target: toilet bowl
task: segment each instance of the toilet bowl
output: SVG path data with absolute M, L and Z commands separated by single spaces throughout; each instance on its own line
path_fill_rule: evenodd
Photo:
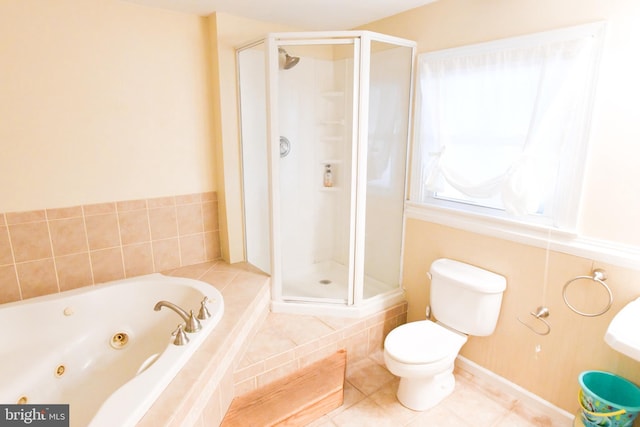
M 503 293 L 506 288 L 506 279 L 502 276 L 480 268 L 454 260 L 442 258 L 433 262 L 428 275 L 431 279 L 430 296 L 431 311 L 438 322 L 427 320 L 410 322 L 396 328 L 387 335 L 384 345 L 384 359 L 389 372 L 401 378 L 396 398 L 405 406 L 416 411 L 424 411 L 436 405 L 453 391 L 455 384 L 455 379 L 453 374 L 454 362 L 468 335 L 485 336 L 492 334 L 496 326 Z
M 391 373 L 401 378 L 397 398 L 404 406 L 417 411 L 425 411 L 436 405 L 453 391 L 455 383 L 453 375 L 454 361 L 467 338 L 464 334 L 458 333 L 429 320 L 410 322 L 395 329 L 387 335 L 384 345 L 384 358 L 386 366 Z

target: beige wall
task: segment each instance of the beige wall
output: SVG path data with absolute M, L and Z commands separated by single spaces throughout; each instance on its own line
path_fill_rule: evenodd
M 546 250 L 459 230 L 418 220 L 408 220 L 405 239 L 404 279 L 409 320 L 423 319 L 428 299 L 429 283 L 426 273 L 431 262 L 442 257 L 452 258 L 497 272 L 507 277 L 507 286 L 496 331 L 490 337 L 471 337 L 461 351 L 462 355 L 570 412 L 577 411 L 578 374 L 584 370 L 599 369 L 614 372 L 640 384 L 640 363 L 618 353 L 609 347 L 602 339 L 613 316 L 627 303 L 640 294 L 640 273 L 601 262 L 550 251 L 548 273 L 545 278 Z M 609 311 L 600 317 L 588 318 L 574 313 L 563 303 L 562 290 L 565 283 L 576 276 L 588 274 L 594 268 L 603 268 L 608 274 L 607 282 L 615 294 L 614 304 Z M 598 312 L 606 305 L 607 297 L 599 287 L 586 280 L 580 280 L 570 284 L 568 297 L 575 306 L 585 312 Z M 548 321 L 552 327 L 550 335 L 538 336 L 520 323 L 518 317 L 539 331 L 545 331 L 544 326 L 528 314 L 539 305 L 546 305 L 550 311 Z M 535 351 L 539 344 L 540 352 Z
M 577 411 L 578 374 L 583 370 L 602 369 L 621 374 L 640 385 L 640 363 L 618 353 L 605 344 L 603 336 L 613 316 L 628 302 L 640 295 L 640 268 L 623 268 L 601 262 L 597 256 L 587 259 L 551 251 L 549 255 L 548 273 L 545 277 L 546 254 L 544 249 L 455 229 L 410 218 L 406 227 L 404 266 L 404 283 L 409 304 L 408 320 L 422 319 L 428 300 L 428 282 L 426 274 L 431 262 L 440 257 L 450 257 L 504 274 L 508 282 L 497 330 L 491 337 L 472 337 L 462 350 L 464 356 L 571 412 Z M 635 0 L 482 0 L 440 0 L 435 3 L 365 26 L 368 29 L 416 40 L 419 53 L 601 20 L 607 21 L 605 46 L 594 111 L 585 188 L 579 223 L 580 237 L 623 246 L 632 251 L 640 249 L 640 228 L 636 225 L 640 206 L 640 185 L 636 159 L 640 154 L 637 100 L 640 96 L 638 51 L 640 47 L 640 3 Z M 614 305 L 605 315 L 593 318 L 583 317 L 572 312 L 562 301 L 562 288 L 567 281 L 579 275 L 589 274 L 593 268 L 604 268 L 609 274 L 608 282 L 615 296 Z M 606 296 L 586 280 L 572 285 L 572 301 L 585 311 L 596 311 L 606 303 Z M 529 313 L 539 305 L 549 306 L 552 331 L 548 336 L 538 336 L 518 322 L 518 317 L 536 326 Z
M 29 0 L 0 0 L 0 212 L 20 211 L 212 191 L 216 189 L 212 132 L 207 21 L 200 17 L 141 6 L 117 0 L 61 0 L 51 1 Z

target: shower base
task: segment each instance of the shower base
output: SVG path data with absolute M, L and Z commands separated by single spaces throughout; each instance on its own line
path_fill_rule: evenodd
M 364 276 L 363 301 L 358 305 L 348 305 L 348 267 L 335 262 L 330 261 L 315 264 L 303 271 L 299 271 L 283 278 L 281 297 L 279 301 L 272 301 L 272 311 L 277 312 L 283 312 L 305 314 L 332 314 L 350 317 L 360 317 L 386 308 L 403 300 L 404 296 L 402 290 L 368 276 Z

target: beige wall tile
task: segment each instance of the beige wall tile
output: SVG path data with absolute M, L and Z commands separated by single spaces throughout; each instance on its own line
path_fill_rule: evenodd
M 104 282 L 121 279 L 125 277 L 122 256 L 122 250 L 119 246 L 118 248 L 114 248 L 95 251 L 90 252 L 91 261 L 94 278 L 94 283 L 98 284 Z
M 218 204 L 215 200 L 214 202 L 206 202 L 202 204 L 202 208 L 204 228 L 204 232 L 211 231 L 217 231 L 219 223 L 218 218 Z
M 257 389 L 257 377 L 252 377 L 248 379 L 234 384 L 234 395 L 237 396 L 244 394 Z
M 343 346 L 347 351 L 348 361 L 356 360 L 360 360 L 368 355 L 368 333 L 366 330 L 357 334 L 346 337 L 343 342 Z
M 126 246 L 123 247 L 123 253 L 125 273 L 125 277 L 130 277 L 152 273 L 154 270 L 151 242 Z
M 55 258 L 56 267 L 60 290 L 64 291 L 93 284 L 93 282 L 90 257 L 88 252 L 74 254 Z
M 74 218 L 50 221 L 49 226 L 51 237 L 54 256 L 61 256 L 84 252 L 88 252 L 87 237 L 83 218 Z
M 36 211 L 13 212 L 6 213 L 6 221 L 8 225 L 15 224 L 19 224 L 23 223 L 32 222 L 42 221 L 46 220 L 46 214 L 44 210 L 38 210 Z
M 295 359 L 296 354 L 293 348 L 289 350 L 279 353 L 264 360 L 264 370 L 268 370 L 272 369 L 289 362 Z
M 274 381 L 292 373 L 299 369 L 298 361 L 291 361 L 275 369 L 273 369 L 262 374 L 257 377 L 257 381 L 258 387 L 264 386 Z
M 234 393 L 233 370 L 231 366 L 225 373 L 223 377 L 220 382 L 218 389 L 220 390 L 220 396 L 221 414 L 225 414 L 229 408 L 233 399 Z
M 167 207 L 163 207 L 151 209 L 149 211 L 149 221 L 152 240 L 157 240 L 169 238 L 173 238 L 178 236 L 176 207 L 172 206 Z
M 62 219 L 78 217 L 83 217 L 83 210 L 81 206 L 74 206 L 76 207 L 71 207 L 51 209 L 46 209 L 46 215 L 48 220 Z
M 21 297 L 14 265 L 7 265 L 5 266 L 0 266 L 0 304 L 16 301 L 20 300 Z
M 379 323 L 379 324 L 372 326 L 368 330 L 368 353 L 372 353 L 377 351 L 383 349 L 384 345 L 383 345 L 385 337 L 386 337 L 385 333 L 384 322 Z
M 116 213 L 116 205 L 115 201 L 110 203 L 105 203 L 86 205 L 83 206 L 84 215 L 87 216 L 108 214 L 111 213 Z
M 0 266 L 6 265 L 13 264 L 13 258 L 10 241 L 9 240 L 8 230 L 6 226 L 0 226 Z
M 195 194 L 191 194 L 179 195 L 175 196 L 176 205 L 180 205 L 193 204 L 200 203 L 202 199 L 201 193 L 193 193 Z
M 305 356 L 300 358 L 299 363 L 300 368 L 308 366 L 314 363 L 330 356 L 337 352 L 341 348 L 338 343 L 332 343 L 322 347 L 315 351 Z
M 204 238 L 203 234 L 197 234 L 188 236 L 180 237 L 180 249 L 182 265 L 186 265 L 193 264 L 205 261 L 205 255 Z
M 146 200 L 128 200 L 126 201 L 120 201 L 116 202 L 116 207 L 118 212 L 122 212 L 136 210 L 143 210 L 147 208 L 147 204 Z
M 216 389 L 203 410 L 201 420 L 203 426 L 217 426 L 221 424 L 224 414 L 221 409 L 220 398 L 221 393 L 219 389 Z M 233 396 L 233 390 L 230 395 Z
M 43 221 L 34 222 L 9 225 L 9 231 L 16 263 L 30 261 L 52 257 L 51 245 L 47 223 Z
M 85 217 L 85 221 L 88 241 L 90 250 L 96 250 L 110 248 L 120 246 L 120 235 L 117 213 L 111 213 L 109 214 L 102 214 Z
M 205 254 L 207 260 L 213 260 L 220 259 L 221 255 L 220 236 L 218 231 L 213 232 L 208 232 L 204 233 L 205 245 Z
M 16 265 L 18 278 L 22 294 L 23 299 L 54 293 L 59 291 L 55 270 L 54 263 L 52 258 L 22 263 Z
M 131 211 L 119 212 L 118 216 L 119 220 L 121 243 L 124 245 L 146 242 L 150 241 L 150 235 L 148 218 L 148 214 L 146 210 L 135 210 Z
M 153 259 L 156 271 L 164 271 L 179 267 L 181 266 L 180 259 L 180 248 L 178 238 L 170 239 L 154 241 L 152 243 Z
M 216 192 L 206 192 L 201 194 L 201 200 L 204 204 L 204 202 L 212 201 L 216 201 L 218 200 Z
M 0 293 L 0 303 L 117 279 L 157 271 L 166 271 L 220 258 L 220 242 L 217 221 L 217 195 L 212 192 L 139 200 L 103 203 L 25 212 L 0 213 L 0 264 L 2 279 Z M 183 237 L 179 239 L 176 203 L 181 205 Z M 204 233 L 203 201 L 207 205 L 206 228 L 212 230 Z M 25 292 L 20 292 L 22 285 L 26 286 Z
M 148 199 L 147 202 L 148 208 L 151 209 L 161 207 L 174 207 L 176 203 L 175 202 L 175 197 L 171 196 L 169 197 L 164 197 Z
M 180 236 L 198 233 L 202 233 L 204 230 L 202 211 L 202 204 L 191 204 L 189 205 L 178 205 L 177 209 L 178 231 Z
M 230 271 L 218 271 L 211 269 L 201 276 L 200 279 L 213 285 L 219 290 L 223 289 L 230 283 L 231 283 L 237 274 L 237 273 Z
M 239 383 L 246 380 L 250 378 L 254 378 L 261 373 L 267 370 L 265 367 L 264 361 L 260 361 L 253 364 L 250 359 L 245 356 L 240 361 L 234 373 L 234 382 Z M 279 364 L 283 364 L 292 360 L 293 359 L 288 359 L 283 361 Z M 269 367 L 269 369 L 276 367 L 275 365 Z

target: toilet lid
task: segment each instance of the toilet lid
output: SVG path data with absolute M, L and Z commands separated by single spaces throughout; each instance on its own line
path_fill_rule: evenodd
M 466 340 L 466 336 L 451 331 L 429 320 L 408 323 L 394 329 L 386 337 L 384 346 L 388 354 L 396 360 L 403 363 L 412 364 L 422 364 L 435 362 L 458 352 Z

